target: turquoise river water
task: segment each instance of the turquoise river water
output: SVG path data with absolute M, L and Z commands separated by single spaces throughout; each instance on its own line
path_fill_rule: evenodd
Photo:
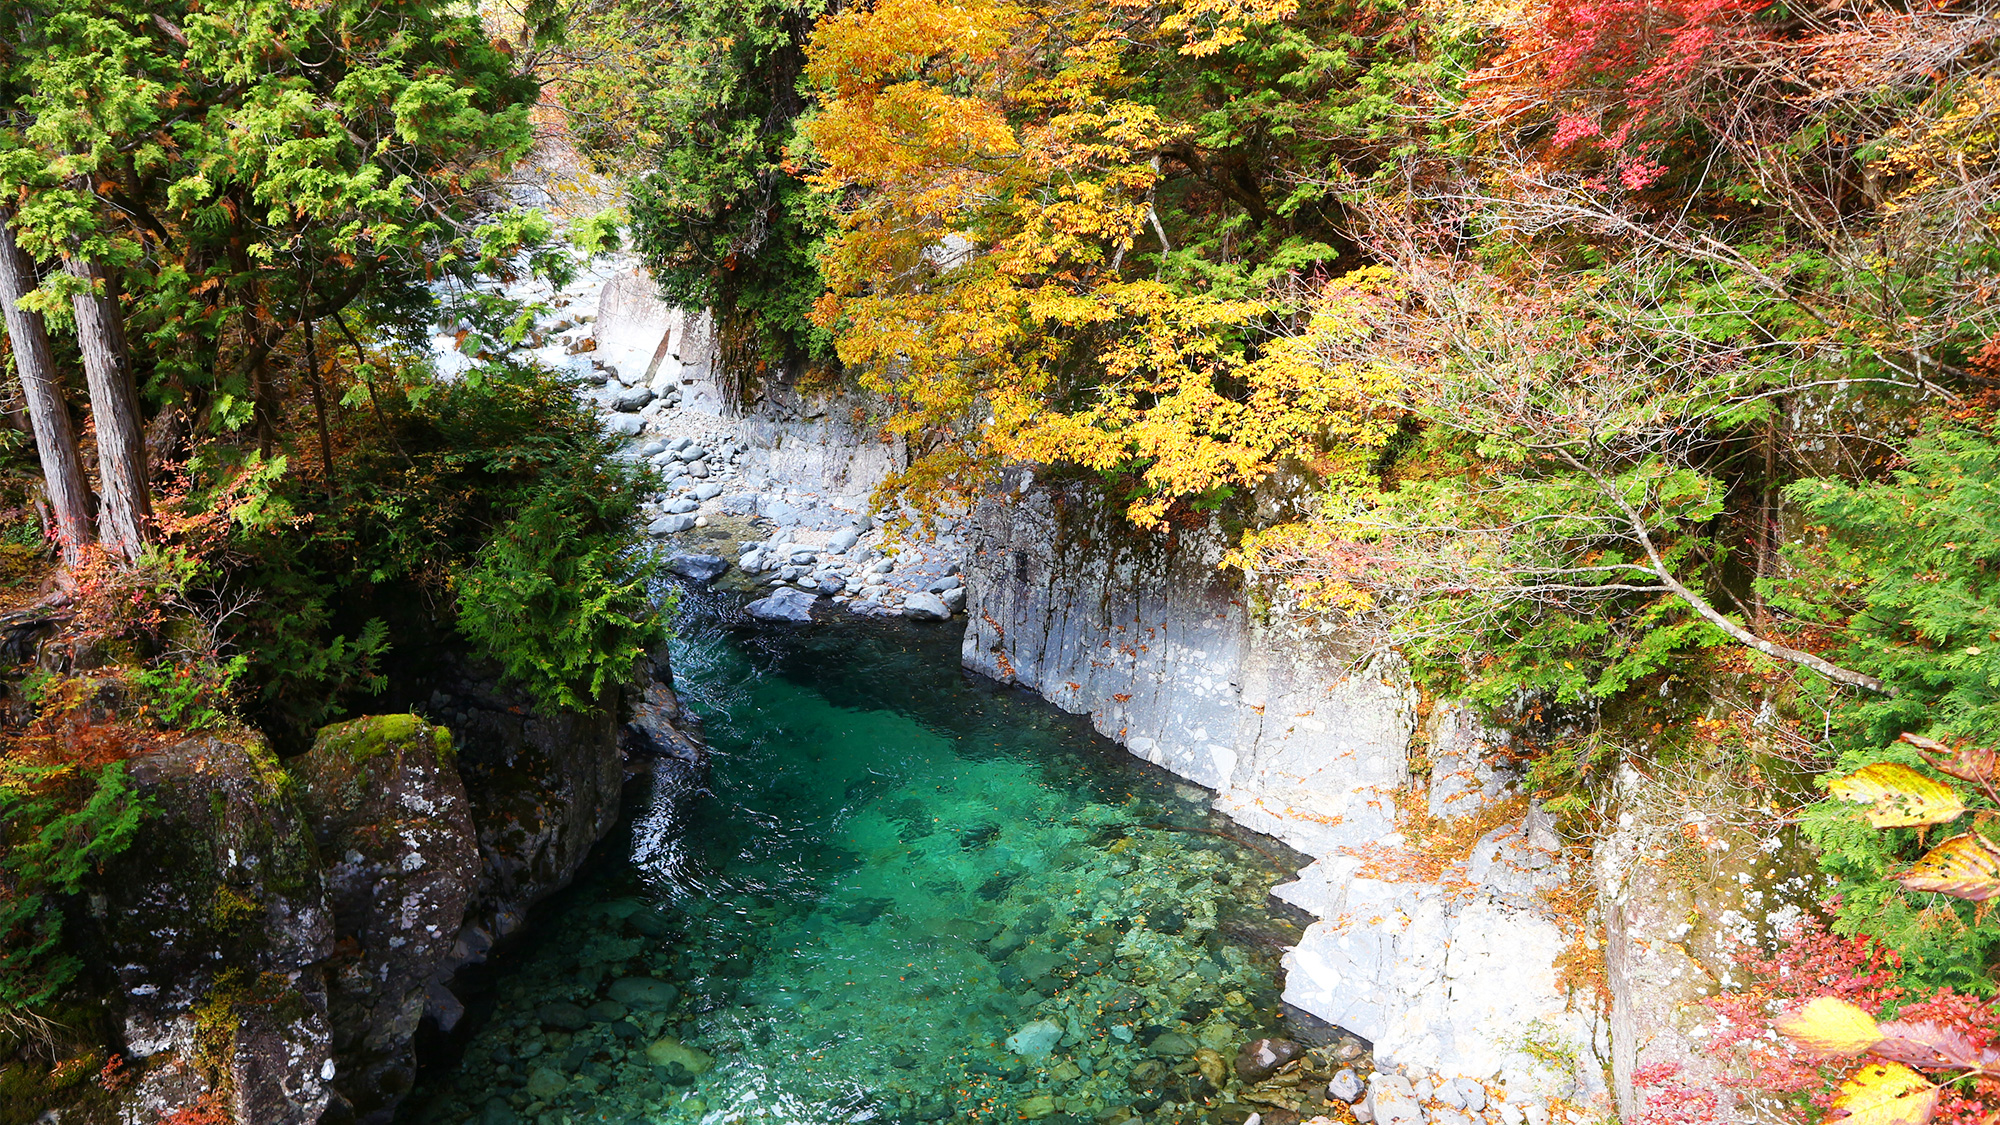
M 956 630 L 881 623 L 732 635 L 695 608 L 676 647 L 676 676 L 687 703 L 703 717 L 713 760 L 705 780 L 665 765 L 639 795 L 610 855 L 536 915 L 531 938 L 493 965 L 459 1044 L 429 1068 L 400 1119 L 425 1125 L 597 1123 L 1049 1122 L 1217 1120 L 1197 1057 L 1231 1056 L 1247 1038 L 1306 1031 L 1287 1022 L 1278 1000 L 1277 957 L 1301 924 L 1267 890 L 1304 860 L 1271 840 L 1249 837 L 1208 810 L 1208 794 L 1138 760 L 1039 699 L 969 677 L 959 669 Z

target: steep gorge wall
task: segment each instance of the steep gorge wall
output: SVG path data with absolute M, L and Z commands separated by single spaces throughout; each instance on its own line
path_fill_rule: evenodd
M 1148 760 L 1215 791 L 1219 809 L 1316 857 L 1296 881 L 1275 892 L 1319 916 L 1287 959 L 1286 1000 L 1374 1041 L 1378 1060 L 1503 1084 L 1511 1097 L 1607 1107 L 1610 1045 L 1594 996 L 1577 996 L 1557 968 L 1587 924 L 1563 909 L 1576 877 L 1547 817 L 1532 807 L 1491 753 L 1498 739 L 1460 709 L 1446 706 L 1420 725 L 1418 695 L 1396 662 L 1356 662 L 1337 634 L 1271 611 L 1220 568 L 1224 538 L 1210 527 L 1153 536 L 1132 534 L 1081 492 L 1041 486 L 1020 472 L 974 516 L 964 657 L 968 668 L 1034 689 Z M 1448 855 L 1417 849 L 1404 831 L 1411 819 L 1485 829 Z M 1412 778 L 1412 740 L 1421 743 L 1425 778 Z

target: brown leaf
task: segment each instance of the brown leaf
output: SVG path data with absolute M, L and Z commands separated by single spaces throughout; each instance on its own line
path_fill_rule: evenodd
M 1968 744 L 1955 747 L 1918 735 L 1906 732 L 1900 736 L 1900 740 L 1918 749 L 1928 763 L 1939 771 L 1960 779 L 1977 783 L 1990 783 L 2000 772 L 2000 755 L 1991 749 Z
M 1870 1055 L 1927 1069 L 1947 1068 L 1969 1070 L 1978 1070 L 2000 1063 L 2000 1052 L 1992 1048 L 1977 1049 L 1963 1031 L 1930 1021 L 1894 1021 L 1880 1024 L 1881 1041 L 1869 1049 Z

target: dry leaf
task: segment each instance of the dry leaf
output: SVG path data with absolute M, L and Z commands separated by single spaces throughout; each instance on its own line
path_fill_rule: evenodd
M 1955 747 L 1912 733 L 1903 733 L 1900 740 L 1917 748 L 1929 764 L 1940 771 L 1963 780 L 1980 783 L 1993 781 L 2000 772 L 2000 755 L 1991 749 L 1970 745 Z
M 1828 1056 L 1851 1057 L 1861 1054 L 1884 1038 L 1875 1019 L 1858 1006 L 1835 997 L 1823 996 L 1812 1000 L 1799 1010 L 1773 1021 L 1775 1029 L 1813 1053 Z
M 1832 1119 L 1851 1125 L 1926 1125 L 1934 1114 L 1941 1089 L 1910 1068 L 1894 1063 L 1870 1063 L 1857 1069 L 1844 1080 L 1832 1104 L 1833 1109 L 1846 1111 L 1846 1116 Z
M 1903 765 L 1895 763 L 1878 763 L 1831 782 L 1829 788 L 1835 797 L 1872 806 L 1865 816 L 1877 828 L 1934 824 L 1950 821 L 1965 811 L 1965 806 L 1952 788 Z

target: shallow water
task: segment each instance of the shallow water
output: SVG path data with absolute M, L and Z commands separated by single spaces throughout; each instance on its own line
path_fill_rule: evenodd
M 963 674 L 954 630 L 885 624 L 735 636 L 691 618 L 676 649 L 676 676 L 713 749 L 706 786 L 666 767 L 642 796 L 616 853 L 537 915 L 533 939 L 494 965 L 491 992 L 473 1004 L 477 1024 L 455 1065 L 432 1068 L 402 1118 L 420 1122 L 775 1122 L 1093 1120 L 1120 1106 L 1160 1122 L 1203 1118 L 1203 1071 L 1256 1035 L 1284 1032 L 1276 958 L 1301 924 L 1267 890 L 1304 859 L 1207 811 L 1208 794 L 1138 760 L 1040 700 Z

